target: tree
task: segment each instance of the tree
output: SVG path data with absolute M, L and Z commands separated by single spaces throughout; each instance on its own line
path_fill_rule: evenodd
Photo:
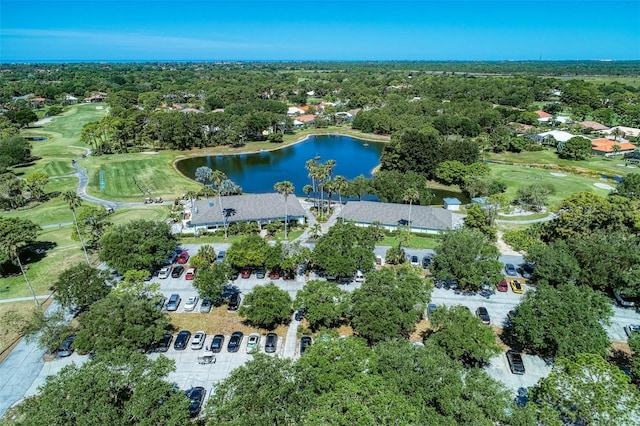
M 584 160 L 588 158 L 591 154 L 592 149 L 591 142 L 589 139 L 580 136 L 576 136 L 571 138 L 562 145 L 558 145 L 558 153 L 560 158 L 574 160 Z
M 304 287 L 297 293 L 295 303 L 296 307 L 305 307 L 307 310 L 305 317 L 313 331 L 325 328 L 334 328 L 341 324 L 345 319 L 349 301 L 349 293 L 339 288 L 337 284 L 330 282 L 313 280 L 306 283 Z
M 496 247 L 492 245 L 484 235 L 477 230 L 462 228 L 449 231 L 443 236 L 442 242 L 436 250 L 431 269 L 437 279 L 453 279 L 461 289 L 476 291 L 484 284 L 496 285 L 502 278 L 502 263 L 498 260 L 500 254 Z
M 201 166 L 196 169 L 195 176 L 195 180 L 203 184 L 206 184 L 206 182 L 210 181 L 213 175 L 213 170 L 210 168 L 206 166 Z
M 402 247 L 401 243 L 397 243 L 399 244 L 388 249 L 385 255 L 385 264 L 397 265 L 405 263 L 407 261 L 406 256 L 406 252 Z
M 302 189 L 305 194 L 308 200 L 310 194 L 313 192 L 313 187 L 314 186 L 306 184 L 308 185 L 304 185 L 303 189 Z
M 279 288 L 272 282 L 266 285 L 259 285 L 255 287 L 252 292 L 245 296 L 244 301 L 238 313 L 252 325 L 269 330 L 275 329 L 278 325 L 288 323 L 290 319 L 292 302 L 288 292 Z
M 15 260 L 18 264 L 25 281 L 31 292 L 36 306 L 40 306 L 35 293 L 27 276 L 20 258 L 22 251 L 36 240 L 38 231 L 41 228 L 32 221 L 20 218 L 8 218 L 0 217 L 0 252 L 4 252 L 9 259 Z
M 230 264 L 236 267 L 241 267 L 260 266 L 265 264 L 268 254 L 268 244 L 258 235 L 248 235 L 233 243 L 227 252 L 226 258 Z
M 364 177 L 364 175 L 357 175 L 353 180 L 349 182 L 348 194 L 357 197 L 360 202 L 363 196 L 371 193 L 371 189 L 370 180 Z
M 45 311 L 35 308 L 26 322 L 22 324 L 17 328 L 26 337 L 27 341 L 36 341 L 38 346 L 42 349 L 46 350 L 48 354 L 54 354 L 59 346 L 63 343 L 64 340 L 75 333 L 75 328 L 67 319 L 64 312 L 60 309 L 52 311 Z
M 313 263 L 328 274 L 333 275 L 339 278 L 352 276 L 357 269 L 368 270 L 374 265 L 375 257 L 373 252 L 375 244 L 374 240 L 366 229 L 357 227 L 349 223 L 338 223 L 330 228 L 328 232 L 320 237 L 315 246 L 312 257 Z
M 25 180 L 27 189 L 30 193 L 31 198 L 38 201 L 42 200 L 45 194 L 44 189 L 49 180 L 48 174 L 37 172 L 27 176 Z
M 547 197 L 555 193 L 555 188 L 552 184 L 538 183 L 534 183 L 527 186 L 519 187 L 517 191 L 515 202 L 533 211 L 541 211 L 543 207 L 547 204 Z
M 196 268 L 200 271 L 206 268 L 210 267 L 216 262 L 217 258 L 216 251 L 212 245 L 202 245 L 196 254 L 190 257 L 189 262 L 190 266 Z
M 479 367 L 489 362 L 491 358 L 499 353 L 501 349 L 496 343 L 495 335 L 490 327 L 485 325 L 467 309 L 461 306 L 454 306 L 449 308 L 440 305 L 430 318 L 431 327 L 427 332 L 425 341 L 428 345 L 435 345 L 443 349 L 448 356 L 455 360 L 461 361 L 467 367 L 475 366 Z
M 211 173 L 210 179 L 212 180 L 218 191 L 218 202 L 220 209 L 221 214 L 224 219 L 225 240 L 228 239 L 228 227 L 226 218 L 222 204 L 221 197 L 221 186 L 223 182 L 227 180 L 226 174 L 220 170 L 216 170 Z
M 151 281 L 149 279 L 150 270 L 129 270 L 124 273 L 122 280 L 118 282 L 113 291 L 114 294 L 131 295 L 148 300 L 154 300 L 161 296 L 160 291 L 160 283 Z
M 82 206 L 82 200 L 76 192 L 70 191 L 64 191 L 62 195 L 63 200 L 67 203 L 72 213 L 77 234 L 84 252 L 85 257 L 86 261 L 89 266 L 91 265 L 85 245 L 81 234 L 79 228 L 75 208 Z
M 200 297 L 208 297 L 216 301 L 221 295 L 224 287 L 229 281 L 232 271 L 230 266 L 226 263 L 215 263 L 209 267 L 199 269 L 193 282 L 193 285 L 197 290 Z
M 342 216 L 343 203 L 342 202 L 342 195 L 347 194 L 349 187 L 349 181 L 344 177 L 340 175 L 334 177 L 334 184 L 335 190 L 339 196 L 340 208 L 340 216 Z
M 106 275 L 99 270 L 83 263 L 79 263 L 64 270 L 60 275 L 54 285 L 55 289 L 55 299 L 64 309 L 70 309 L 74 307 L 85 308 L 97 301 L 107 296 L 111 290 Z
M 0 174 L 0 202 L 2 203 L 0 206 L 4 209 L 14 209 L 22 206 L 27 203 L 23 193 L 25 182 L 14 174 L 10 172 Z
M 110 212 L 101 206 L 99 207 L 88 206 L 82 208 L 78 214 L 78 227 L 86 246 L 95 249 L 100 249 L 100 239 L 113 223 L 109 219 Z M 76 234 L 74 232 L 73 237 L 78 238 Z
M 491 241 L 496 241 L 496 229 L 493 223 L 493 219 L 490 214 L 489 208 L 484 208 L 479 203 L 475 203 L 467 208 L 467 215 L 464 219 L 464 223 L 465 227 L 479 231 Z
M 604 425 L 636 423 L 640 415 L 640 394 L 635 386 L 629 383 L 629 379 L 620 368 L 607 362 L 601 355 L 590 354 L 578 354 L 574 356 L 557 360 L 549 376 L 541 379 L 533 389 L 532 398 L 538 408 L 540 420 L 543 424 L 558 425 L 567 424 L 567 419 L 574 424 Z
M 625 176 L 622 180 L 616 187 L 616 194 L 625 197 L 635 200 L 640 200 L 640 173 L 630 173 Z
M 152 361 L 139 353 L 122 354 L 118 361 L 99 359 L 91 360 L 80 366 L 73 364 L 64 367 L 58 374 L 48 377 L 39 394 L 29 397 L 17 407 L 18 416 L 15 421 L 19 425 L 50 426 L 100 424 L 106 424 L 118 426 L 184 425 L 189 423 L 188 400 L 166 380 L 167 375 L 174 370 L 174 362 L 164 356 Z
M 31 158 L 31 154 L 32 146 L 27 140 L 20 136 L 15 135 L 13 136 L 7 137 L 0 140 L 0 171 L 8 167 L 28 162 Z
M 111 227 L 101 239 L 102 249 L 99 254 L 99 258 L 121 274 L 129 270 L 142 270 L 162 265 L 171 252 L 175 250 L 177 243 L 176 237 L 171 232 L 170 226 L 163 222 L 157 222 L 141 219 Z
M 604 325 L 608 324 L 613 312 L 608 297 L 587 287 L 579 287 L 573 284 L 560 284 L 555 288 L 545 284 L 539 284 L 534 292 L 527 292 L 517 309 L 517 314 L 512 321 L 514 341 L 532 352 L 551 357 L 565 357 L 580 353 L 606 354 L 610 344 Z
M 281 181 L 274 184 L 274 189 L 282 194 L 284 198 L 285 210 L 285 219 L 284 224 L 285 236 L 285 240 L 288 239 L 287 235 L 288 213 L 288 204 L 287 200 L 288 196 L 294 193 L 295 191 L 294 185 L 289 181 Z
M 352 325 L 357 334 L 371 343 L 393 339 L 401 337 L 407 338 L 414 329 L 416 324 L 430 299 L 430 289 L 425 280 L 410 268 L 405 266 L 396 269 L 388 268 L 377 271 L 370 272 L 362 286 L 354 291 L 352 295 Z
M 74 345 L 76 349 L 82 352 L 108 353 L 114 350 L 114 346 L 132 351 L 143 348 L 148 348 L 152 343 L 160 340 L 170 325 L 170 318 L 155 306 L 155 302 L 141 297 L 134 293 L 113 293 L 92 304 L 89 309 L 78 317 L 78 322 L 80 326 Z M 106 322 L 105 318 L 110 318 Z
M 418 201 L 420 196 L 420 195 L 417 189 L 413 187 L 405 189 L 402 196 L 404 202 L 408 202 L 409 204 L 408 222 L 407 225 L 410 231 L 411 227 L 411 209 L 413 202 Z
M 574 255 L 572 248 L 564 241 L 560 240 L 546 245 L 542 243 L 536 244 L 529 249 L 529 251 L 525 256 L 526 261 L 536 265 L 532 275 L 533 282 L 538 283 L 545 283 L 553 286 L 557 286 L 564 283 L 576 283 L 580 272 L 580 267 Z

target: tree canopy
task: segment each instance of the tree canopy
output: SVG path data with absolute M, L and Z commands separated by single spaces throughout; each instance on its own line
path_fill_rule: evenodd
M 319 268 L 329 274 L 339 278 L 353 276 L 358 269 L 368 270 L 374 265 L 375 257 L 373 252 L 375 245 L 375 239 L 369 228 L 362 228 L 349 223 L 338 223 L 330 228 L 328 232 L 320 237 L 317 242 L 312 255 L 312 261 Z
M 99 254 L 99 258 L 121 274 L 129 270 L 142 270 L 162 265 L 165 259 L 176 249 L 177 239 L 171 232 L 169 225 L 163 222 L 157 222 L 141 219 L 132 221 L 122 225 L 113 226 L 101 239 L 102 249 Z
M 292 301 L 287 291 L 281 289 L 272 282 L 266 285 L 259 285 L 253 288 L 253 291 L 245 296 L 242 304 L 239 310 L 239 314 L 254 326 L 270 330 L 275 329 L 278 325 L 290 322 Z
M 68 268 L 61 273 L 54 285 L 56 290 L 55 297 L 59 304 L 64 308 L 68 309 L 74 307 L 86 307 L 108 295 L 111 289 L 105 273 L 84 263 L 79 263 Z
M 296 294 L 295 307 L 299 308 L 303 307 L 307 309 L 305 318 L 309 323 L 311 329 L 316 330 L 324 328 L 332 328 L 337 326 L 346 319 L 346 314 L 349 309 L 350 296 L 349 293 L 339 288 L 336 283 L 316 280 L 311 280 Z

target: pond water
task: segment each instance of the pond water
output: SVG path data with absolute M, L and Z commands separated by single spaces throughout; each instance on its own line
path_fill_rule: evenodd
M 330 159 L 337 161 L 333 176 L 341 175 L 350 180 L 361 174 L 370 179 L 375 167 L 379 165 L 384 143 L 367 141 L 341 135 L 320 135 L 308 137 L 305 141 L 276 150 L 247 154 L 194 157 L 181 160 L 176 164 L 177 169 L 187 177 L 194 179 L 196 168 L 206 166 L 214 170 L 220 170 L 241 187 L 245 193 L 255 193 L 274 192 L 273 186 L 277 182 L 287 180 L 294 184 L 296 195 L 304 196 L 302 188 L 311 182 L 304 164 L 311 158 L 323 163 Z M 461 199 L 461 194 L 448 191 L 433 190 L 435 197 L 433 204 L 442 204 L 442 197 L 456 196 Z

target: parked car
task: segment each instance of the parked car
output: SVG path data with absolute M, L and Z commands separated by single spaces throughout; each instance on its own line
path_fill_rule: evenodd
M 246 347 L 246 352 L 249 353 L 259 347 L 260 337 L 261 336 L 257 333 L 251 333 L 248 337 L 248 339 Z
M 184 350 L 187 346 L 191 337 L 191 333 L 187 330 L 183 330 L 178 333 L 178 334 L 174 343 L 174 349 L 179 350 Z
M 417 255 L 411 255 L 410 258 L 410 264 L 415 266 L 419 266 L 419 259 Z
M 262 266 L 261 266 L 256 269 L 256 278 L 259 279 L 264 279 L 266 274 L 266 271 L 264 267 Z
M 481 319 L 482 323 L 486 325 L 490 325 L 491 324 L 490 317 L 486 308 L 481 306 L 482 307 L 478 307 L 476 311 L 476 315 Z
M 304 336 L 301 338 L 300 347 L 300 355 L 303 355 L 306 350 L 312 343 L 312 338 L 309 336 Z
M 172 294 L 169 299 L 169 300 L 166 305 L 166 310 L 169 311 L 176 311 L 178 308 L 181 301 L 179 294 Z
M 188 252 L 185 250 L 180 253 L 177 258 L 177 263 L 180 264 L 185 264 L 188 262 L 189 258 L 190 257 Z
M 524 291 L 524 287 L 522 283 L 521 283 L 517 280 L 511 280 L 510 285 L 513 292 L 513 293 L 518 294 L 522 294 Z
M 195 350 L 199 350 L 203 348 L 206 338 L 206 333 L 203 331 L 197 331 L 193 336 L 193 338 L 191 344 L 191 349 Z
M 213 337 L 209 350 L 214 353 L 219 353 L 222 349 L 224 345 L 225 337 L 225 336 L 221 334 L 218 334 Z
M 515 310 L 510 310 L 507 315 L 508 322 L 512 324 L 514 319 L 517 315 L 517 311 Z
M 364 274 L 361 270 L 357 270 L 354 277 L 354 281 L 357 282 L 364 282 L 365 279 Z
M 517 271 L 514 265 L 510 263 L 506 263 L 508 264 L 505 264 L 505 271 L 507 275 L 512 276 L 517 276 Z
M 195 278 L 197 269 L 192 267 L 193 268 L 188 268 L 185 275 L 185 280 L 192 280 Z
M 187 300 L 184 307 L 184 310 L 188 312 L 194 311 L 197 305 L 199 298 L 196 296 L 189 296 Z
M 302 321 L 305 315 L 307 310 L 305 307 L 300 307 L 296 312 L 295 317 L 294 317 L 296 321 Z
M 268 353 L 272 353 L 276 352 L 278 337 L 279 336 L 275 333 L 268 333 L 266 337 L 265 346 L 265 352 Z
M 228 352 L 236 352 L 239 350 L 243 337 L 243 333 L 239 331 L 235 331 L 237 332 L 233 332 L 229 341 L 227 347 Z
M 497 291 L 502 292 L 507 292 L 509 287 L 507 281 L 505 280 L 501 280 L 497 286 Z
M 525 374 L 526 371 L 524 365 L 521 353 L 515 350 L 508 350 L 506 355 L 512 374 L 516 374 L 521 375 Z
M 153 277 L 157 272 L 155 268 L 151 267 L 150 267 L 146 269 L 147 273 L 147 274 L 144 279 L 144 281 L 151 281 Z
M 171 253 L 164 261 L 164 265 L 170 265 L 174 263 L 177 259 L 179 252 L 174 250 Z
M 73 345 L 74 339 L 75 341 L 75 336 L 68 336 L 62 343 L 58 348 L 57 351 L 59 357 L 66 357 L 72 355 L 74 351 Z
M 437 311 L 437 305 L 433 303 L 429 303 L 427 306 L 427 317 L 430 318 L 431 318 L 433 314 Z
M 174 267 L 171 273 L 171 277 L 174 278 L 180 278 L 185 268 L 182 266 L 179 265 Z
M 281 271 L 279 267 L 274 267 L 270 272 L 269 274 L 269 278 L 273 280 L 279 279 L 281 275 Z
M 159 310 L 162 310 L 167 300 L 166 297 L 160 296 L 154 301 L 156 302 L 155 305 Z
M 247 267 L 245 268 L 243 268 L 241 272 L 241 278 L 245 279 L 250 278 L 251 274 L 251 269 Z
M 240 273 L 241 272 L 237 269 L 235 267 L 232 271 L 230 278 L 233 282 L 234 281 L 239 278 Z
M 424 255 L 422 259 L 422 268 L 425 269 L 429 268 L 433 259 L 432 256 L 433 255 Z
M 522 277 L 526 279 L 530 279 L 532 276 L 534 272 L 535 268 L 535 263 L 526 262 L 519 265 L 518 271 Z
M 155 345 L 154 350 L 156 352 L 167 352 L 173 340 L 173 335 L 169 333 L 165 333 L 160 341 Z
M 235 311 L 238 309 L 241 302 L 241 298 L 239 294 L 238 293 L 234 293 L 229 299 L 228 306 L 228 310 L 231 311 Z
M 160 270 L 158 274 L 158 278 L 161 279 L 165 279 L 169 277 L 171 273 L 171 267 L 169 266 L 163 266 Z
M 191 417 L 196 417 L 200 412 L 206 395 L 206 391 L 204 387 L 195 387 L 190 389 L 185 392 L 185 396 L 190 400 L 189 405 L 189 413 Z
M 202 300 L 200 308 L 200 312 L 203 313 L 209 313 L 212 309 L 213 303 L 212 299 L 208 297 L 204 297 Z
M 621 290 L 614 290 L 613 295 L 614 293 L 614 297 L 620 306 L 628 308 L 634 307 L 636 304 L 634 299 L 630 297 Z
M 220 250 L 217 255 L 216 261 L 217 263 L 221 263 L 224 262 L 226 256 L 226 252 L 224 250 Z
M 631 324 L 629 325 L 624 327 L 625 332 L 630 339 L 634 334 L 640 333 L 640 325 Z

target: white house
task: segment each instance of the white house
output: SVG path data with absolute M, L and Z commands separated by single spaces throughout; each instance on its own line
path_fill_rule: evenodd
M 301 115 L 306 113 L 303 109 L 296 107 L 289 107 L 287 113 L 288 116 L 294 116 Z

